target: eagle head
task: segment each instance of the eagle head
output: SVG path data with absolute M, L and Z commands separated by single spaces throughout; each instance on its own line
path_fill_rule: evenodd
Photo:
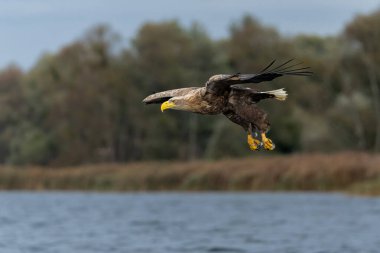
M 191 111 L 191 106 L 185 98 L 181 97 L 174 97 L 170 99 L 161 104 L 161 110 L 162 112 L 165 110 L 170 109 L 187 111 Z

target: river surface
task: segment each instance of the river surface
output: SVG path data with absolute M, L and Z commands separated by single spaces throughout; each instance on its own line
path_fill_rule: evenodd
M 236 253 L 240 252 L 257 253 L 380 253 L 380 198 L 370 198 L 354 197 L 336 194 L 300 193 L 126 193 L 114 194 L 62 192 L 43 193 L 13 192 L 1 192 L 0 197 L 0 253 L 58 252 L 70 253 L 94 252 L 153 253 L 198 253 L 205 252 Z

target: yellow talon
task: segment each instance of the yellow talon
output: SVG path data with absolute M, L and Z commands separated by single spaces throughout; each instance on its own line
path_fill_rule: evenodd
M 255 139 L 249 134 L 248 133 L 247 140 L 247 141 L 249 145 L 250 149 L 255 151 L 259 149 L 261 145 L 261 144 L 260 140 Z
M 266 137 L 265 133 L 262 133 L 261 136 L 262 136 L 262 140 L 264 144 L 264 148 L 267 150 L 273 150 L 275 149 L 275 145 L 272 141 L 272 140 Z

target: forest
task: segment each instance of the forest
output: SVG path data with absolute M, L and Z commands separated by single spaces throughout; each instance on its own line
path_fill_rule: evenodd
M 341 34 L 328 37 L 304 34 L 293 36 L 280 34 L 275 28 L 263 25 L 253 17 L 247 16 L 231 25 L 228 37 L 218 40 L 211 38 L 201 24 L 195 23 L 189 27 L 184 27 L 175 20 L 144 24 L 131 41 L 125 42 L 119 34 L 107 25 L 98 25 L 87 31 L 77 40 L 65 46 L 57 52 L 44 54 L 30 70 L 24 71 L 13 65 L 0 71 L 0 163 L 15 165 L 33 165 L 66 166 L 101 163 L 116 163 L 159 160 L 205 160 L 270 154 L 330 152 L 347 151 L 380 152 L 380 10 L 367 15 L 360 15 L 347 24 Z M 280 62 L 292 59 L 310 67 L 314 73 L 311 77 L 284 77 L 271 82 L 250 86 L 262 90 L 285 88 L 289 94 L 287 101 L 264 101 L 259 104 L 269 113 L 271 124 L 269 135 L 276 144 L 276 151 L 270 152 L 253 153 L 248 147 L 243 129 L 227 120 L 224 116 L 205 116 L 173 111 L 161 113 L 158 106 L 146 106 L 140 101 L 152 92 L 189 86 L 202 86 L 211 75 L 219 73 L 255 73 L 275 59 Z

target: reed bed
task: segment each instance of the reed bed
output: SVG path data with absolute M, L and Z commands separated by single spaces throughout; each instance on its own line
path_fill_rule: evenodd
M 39 167 L 15 167 L 1 166 L 0 171 L 0 190 L 47 190 L 114 191 L 348 191 L 354 193 L 375 195 L 380 194 L 380 155 L 351 152 L 333 154 L 305 154 L 262 156 L 240 159 L 228 159 L 216 161 L 164 162 L 146 162 L 123 164 L 103 164 L 61 168 Z

